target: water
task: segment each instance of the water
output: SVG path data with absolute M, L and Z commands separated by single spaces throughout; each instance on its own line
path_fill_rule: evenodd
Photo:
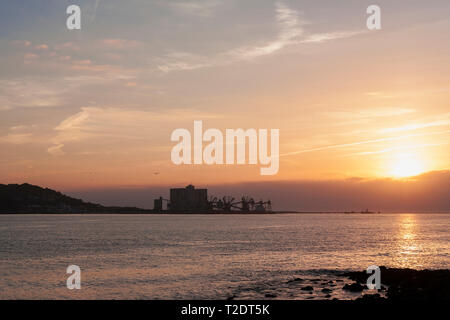
M 325 298 L 325 294 L 320 291 L 327 281 L 333 280 L 331 297 L 350 299 L 356 296 L 340 289 L 345 282 L 339 275 L 342 271 L 364 270 L 370 265 L 422 269 L 448 269 L 450 262 L 450 214 L 381 214 L 377 215 L 345 214 L 287 214 L 283 215 L 43 215 L 0 215 L 0 299 L 55 299 L 64 298 L 103 299 L 224 299 L 233 296 L 237 299 L 251 298 L 260 299 L 268 296 L 285 299 Z M 66 285 L 66 267 L 73 264 L 80 266 L 82 273 L 82 290 L 67 290 Z M 315 285 L 312 293 L 300 289 L 307 284 Z M 296 277 L 304 279 L 303 283 L 287 282 Z

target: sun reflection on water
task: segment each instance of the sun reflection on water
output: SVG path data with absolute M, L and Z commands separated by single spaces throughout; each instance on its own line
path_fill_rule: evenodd
M 397 248 L 397 263 L 399 267 L 405 267 L 409 268 L 420 267 L 420 263 L 417 258 L 417 256 L 420 252 L 422 248 L 417 240 L 417 224 L 415 215 L 403 215 L 398 218 L 400 219 L 399 226 L 399 232 Z

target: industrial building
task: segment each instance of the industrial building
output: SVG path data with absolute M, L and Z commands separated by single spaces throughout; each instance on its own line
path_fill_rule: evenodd
M 256 201 L 251 198 L 243 196 L 241 200 L 235 201 L 234 197 L 225 196 L 222 198 L 212 197 L 208 199 L 207 189 L 196 189 L 193 185 L 189 185 L 184 188 L 170 188 L 170 200 L 160 197 L 154 200 L 154 211 L 157 212 L 180 213 L 231 213 L 235 212 L 252 213 L 257 213 L 272 212 L 271 201 Z M 164 210 L 163 205 L 164 200 L 167 202 L 167 210 Z
M 184 188 L 174 188 L 170 189 L 170 195 L 169 210 L 175 212 L 202 212 L 208 210 L 208 202 L 207 189 L 196 189 L 193 185 L 189 185 Z

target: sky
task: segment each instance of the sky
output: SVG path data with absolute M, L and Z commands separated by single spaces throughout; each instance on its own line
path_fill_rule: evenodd
M 358 208 L 364 204 L 354 201 L 338 202 L 334 195 L 339 191 L 351 196 L 361 189 L 353 187 L 356 180 L 371 186 L 389 184 L 388 190 L 397 190 L 398 185 L 428 185 L 430 176 L 436 191 L 448 186 L 450 127 L 450 41 L 450 1 L 376 1 L 381 9 L 382 30 L 367 30 L 365 9 L 375 1 L 267 1 L 263 0 L 100 1 L 0 1 L 0 183 L 30 183 L 64 191 L 107 204 L 131 204 L 132 200 L 151 208 L 151 197 L 137 198 L 145 190 L 167 190 L 167 186 L 183 186 L 189 183 L 221 191 L 240 190 L 262 196 L 267 194 L 260 186 L 274 186 L 269 193 L 290 208 Z M 174 165 L 169 155 L 175 143 L 170 140 L 171 133 L 178 128 L 193 130 L 193 120 L 202 120 L 204 128 L 280 129 L 280 165 L 277 175 L 260 176 L 260 165 Z M 324 197 L 323 190 L 334 190 L 328 204 L 314 205 L 285 200 L 284 195 L 294 189 L 311 199 Z M 66 9 L 71 3 L 81 6 L 81 30 L 68 30 Z M 424 206 L 392 205 L 387 200 L 378 207 L 390 210 L 422 210 Z M 450 210 L 445 191 L 442 200 L 433 210 Z

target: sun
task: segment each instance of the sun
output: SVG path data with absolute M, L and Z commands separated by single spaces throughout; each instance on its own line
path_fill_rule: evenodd
M 420 158 L 416 155 L 412 154 L 400 154 L 394 159 L 392 164 L 391 175 L 398 178 L 402 178 L 415 176 L 420 174 L 425 171 L 424 165 Z

